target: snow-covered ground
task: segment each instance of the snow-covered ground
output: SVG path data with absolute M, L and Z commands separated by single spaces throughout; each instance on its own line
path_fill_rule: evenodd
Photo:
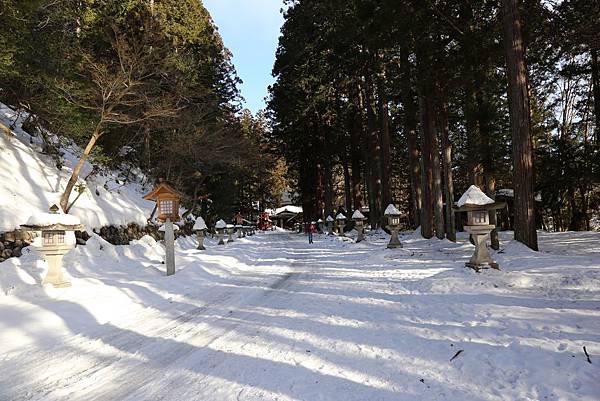
M 80 153 L 81 149 L 71 144 L 61 146 L 63 167 L 58 169 L 52 157 L 41 153 L 41 139 L 29 135 L 20 128 L 24 118 L 0 102 L 0 122 L 9 127 L 16 121 L 15 128 L 9 136 L 0 130 L 0 232 L 13 230 L 24 224 L 32 213 L 48 211 L 48 207 L 59 199 Z M 143 176 L 136 168 L 129 172 L 127 183 L 124 179 L 125 172 L 105 171 L 88 179 L 85 191 L 77 201 L 70 212 L 79 218 L 89 231 L 107 225 L 125 225 L 132 223 L 145 224 L 154 206 L 153 202 L 143 200 L 142 196 L 151 190 L 151 186 L 142 187 Z M 82 178 L 86 176 L 92 171 L 92 164 L 86 163 L 81 173 Z M 73 191 L 72 200 L 77 196 L 76 191 Z M 51 135 L 52 140 L 59 140 Z
M 462 237 L 458 244 L 403 234 L 404 249 L 385 250 L 386 234 L 372 234 L 367 242 L 356 244 L 346 239 L 317 236 L 311 247 L 302 235 L 272 231 L 219 247 L 209 237 L 206 252 L 196 251 L 193 238 L 178 239 L 176 276 L 164 277 L 163 247 L 147 237 L 128 246 L 113 246 L 95 237 L 65 257 L 74 286 L 63 290 L 40 286 L 44 265 L 35 261 L 40 256 L 30 246 L 21 259 L 12 258 L 0 265 L 0 400 L 303 400 L 307 401 L 394 400 L 600 400 L 600 233 L 542 234 L 540 253 L 534 253 L 504 237 L 502 252 L 494 253 L 503 270 L 476 273 L 462 266 L 474 248 Z M 586 361 L 583 345 L 591 356 L 592 365 Z

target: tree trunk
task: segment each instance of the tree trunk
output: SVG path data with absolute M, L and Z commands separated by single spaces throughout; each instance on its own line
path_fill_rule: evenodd
M 446 203 L 445 209 L 446 215 L 446 236 L 448 240 L 456 242 L 456 238 L 455 215 L 453 210 L 454 198 L 453 178 L 452 169 L 452 145 L 449 138 L 448 113 L 446 104 L 444 103 L 442 107 L 441 114 L 442 147 L 443 159 L 444 184 Z
M 418 146 L 417 121 L 417 106 L 415 102 L 415 94 L 411 84 L 411 80 L 410 66 L 406 49 L 401 48 L 401 69 L 402 73 L 401 90 L 401 99 L 404 111 L 404 128 L 407 138 L 407 142 L 409 165 L 409 175 L 411 191 L 410 198 L 410 204 L 411 222 L 414 229 L 420 225 L 421 199 L 421 179 L 420 164 L 419 160 L 420 156 Z
M 591 50 L 591 59 L 592 81 L 593 91 L 594 105 L 595 127 L 595 141 L 597 145 L 600 145 L 600 68 L 599 61 L 598 50 L 594 49 L 595 50 Z
M 434 218 L 436 235 L 438 239 L 445 239 L 444 211 L 442 189 L 441 167 L 440 160 L 440 155 L 438 143 L 437 132 L 434 125 L 431 142 L 432 149 L 433 171 L 434 206 Z
M 69 213 L 70 209 L 74 204 L 69 205 L 69 199 L 73 189 L 75 186 L 82 168 L 88 158 L 96 143 L 102 134 L 100 131 L 100 123 L 97 127 L 86 146 L 83 153 L 80 157 L 70 177 L 64 192 L 63 193 L 60 200 L 60 205 L 64 213 Z
M 521 30 L 521 23 L 518 12 L 518 0 L 502 0 L 503 7 L 505 55 L 507 65 L 508 93 L 512 137 L 513 157 L 513 183 L 514 189 L 515 239 L 534 250 L 538 250 L 535 214 L 533 163 L 533 147 L 530 123 L 530 110 L 527 83 L 527 73 L 525 65 L 524 51 Z
M 352 208 L 352 204 L 351 193 L 350 174 L 348 162 L 348 158 L 343 156 L 342 161 L 344 177 L 344 186 L 345 204 L 346 212 L 351 214 Z M 345 216 L 349 218 L 351 216 Z
M 435 135 L 433 108 L 432 101 L 428 94 L 419 94 L 419 101 L 420 107 L 422 138 L 421 136 L 422 147 L 422 198 L 421 221 L 421 233 L 423 237 L 428 239 L 433 237 L 434 233 L 434 204 L 433 183 L 434 179 L 433 166 L 434 162 L 433 151 L 433 139 Z
M 380 157 L 381 153 L 379 135 L 376 122 L 376 115 L 373 108 L 373 87 L 368 78 L 365 90 L 365 104 L 367 111 L 367 117 L 368 139 L 370 159 L 370 175 L 372 199 L 372 208 L 370 211 L 370 219 L 372 227 L 377 227 L 381 219 L 381 170 Z
M 390 179 L 391 161 L 390 150 L 391 146 L 389 120 L 389 112 L 386 98 L 380 89 L 379 98 L 379 108 L 381 131 L 380 144 L 381 142 L 381 171 L 382 193 L 382 207 L 384 208 L 392 202 L 391 196 Z
M 497 210 L 489 210 L 489 221 L 491 226 L 492 224 L 495 228 L 490 232 L 491 245 L 492 249 L 496 250 L 500 250 L 499 235 L 497 225 Z M 496 184 L 495 178 L 491 175 L 486 176 L 486 192 L 489 197 L 495 200 Z
M 354 88 L 351 92 L 352 110 L 350 133 L 351 138 L 351 169 L 352 191 L 354 210 L 360 210 L 363 205 L 362 185 L 361 164 L 362 157 L 361 142 L 362 119 L 361 116 L 358 91 Z

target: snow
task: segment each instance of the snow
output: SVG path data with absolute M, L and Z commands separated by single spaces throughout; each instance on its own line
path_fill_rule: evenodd
M 217 221 L 216 225 L 215 223 L 215 228 L 219 229 L 223 229 L 227 228 L 228 225 L 227 224 L 224 220 L 220 219 L 222 220 Z
M 355 210 L 352 216 L 352 219 L 363 219 L 366 217 L 359 211 L 361 210 Z
M 337 221 L 338 220 L 346 220 L 346 216 L 344 214 L 340 213 L 336 216 Z
M 193 231 L 206 230 L 207 230 L 207 226 L 204 219 L 200 216 L 196 219 L 194 226 L 193 227 Z
M 288 205 L 279 208 L 273 209 L 267 209 L 266 212 L 267 212 L 272 216 L 274 216 L 284 212 L 286 213 L 299 214 L 303 212 L 303 210 L 301 206 Z
M 335 221 L 334 220 L 332 216 L 330 214 L 328 217 L 327 215 L 326 221 L 331 222 Z
M 70 226 L 78 225 L 81 224 L 80 219 L 77 217 L 69 214 L 59 213 L 37 212 L 30 216 L 25 225 L 32 226 L 50 226 L 60 224 Z
M 472 205 L 479 206 L 483 205 L 492 204 L 496 201 L 490 198 L 484 193 L 475 185 L 471 185 L 465 193 L 461 197 L 457 203 L 457 206 L 460 207 L 467 205 Z
M 394 216 L 401 215 L 401 213 L 393 204 L 389 204 L 385 210 L 384 215 L 389 215 Z
M 125 246 L 113 246 L 94 235 L 85 247 L 77 247 L 64 258 L 74 287 L 63 289 L 40 286 L 45 266 L 35 248 L 26 248 L 23 256 L 0 263 L 0 400 L 61 400 L 65 399 L 199 401 L 257 400 L 336 400 L 505 401 L 550 400 L 597 401 L 600 385 L 600 233 L 541 233 L 538 254 L 511 240 L 512 232 L 501 232 L 502 250 L 494 253 L 503 271 L 486 270 L 479 274 L 462 266 L 474 250 L 465 233 L 459 233 L 459 243 L 421 239 L 415 232 L 401 234 L 404 249 L 385 249 L 389 236 L 380 230 L 368 234 L 368 239 L 356 245 L 351 238 L 315 235 L 315 243 L 309 246 L 303 235 L 280 232 L 260 233 L 217 248 L 215 238 L 206 238 L 207 251 L 196 251 L 197 242 L 191 237 L 176 240 L 177 275 L 165 277 L 164 248 L 149 236 Z M 586 362 L 584 345 L 593 363 Z
M 41 153 L 41 139 L 30 136 L 21 129 L 21 123 L 25 117 L 21 115 L 18 119 L 12 136 L 0 134 L 0 232 L 15 230 L 25 223 L 33 211 L 47 211 L 50 204 L 54 203 L 59 199 L 81 151 L 76 145 L 66 145 L 61 147 L 63 166 L 59 171 L 53 158 Z M 126 225 L 131 222 L 145 225 L 155 203 L 141 199 L 143 195 L 152 188 L 143 185 L 146 179 L 137 169 L 132 169 L 129 175 L 130 182 L 124 183 L 124 172 L 114 171 L 103 171 L 98 175 L 90 177 L 86 183 L 86 188 L 69 213 L 79 218 L 88 231 L 107 225 Z M 9 127 L 17 117 L 14 111 L 0 103 L 0 122 Z M 82 178 L 86 176 L 92 171 L 92 165 L 86 162 L 81 173 Z M 73 191 L 71 202 L 78 194 Z
M 496 191 L 496 195 L 498 196 L 502 196 L 514 198 L 514 190 L 512 189 L 504 188 Z M 534 195 L 534 200 L 538 202 L 542 202 L 542 196 L 540 192 L 539 192 Z

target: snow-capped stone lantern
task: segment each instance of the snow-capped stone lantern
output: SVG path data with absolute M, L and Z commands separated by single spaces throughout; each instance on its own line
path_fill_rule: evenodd
M 344 236 L 344 229 L 346 222 L 346 216 L 341 213 L 339 213 L 336 217 L 337 226 L 338 232 L 340 236 Z
M 220 220 L 215 224 L 215 228 L 217 232 L 219 241 L 218 240 L 218 245 L 225 245 L 224 238 L 224 234 L 227 227 L 226 221 Z
M 317 222 L 318 226 L 318 229 L 319 233 L 323 233 L 324 231 L 324 223 L 323 219 L 319 218 Z
M 332 216 L 330 215 L 326 217 L 328 233 L 329 235 L 333 235 L 333 224 L 334 220 Z
M 160 222 L 164 222 L 165 232 L 165 238 L 166 258 L 165 262 L 168 276 L 175 274 L 174 237 L 175 239 L 173 222 L 180 220 L 179 213 L 179 204 L 181 199 L 186 197 L 186 195 L 170 186 L 164 179 L 160 178 L 158 184 L 153 191 L 143 197 L 144 199 L 154 201 L 157 203 L 158 216 L 157 219 Z
M 401 213 L 393 204 L 389 204 L 384 213 L 387 221 L 387 227 L 391 233 L 391 237 L 389 242 L 386 248 L 401 248 L 402 246 L 398 235 L 400 227 L 400 221 Z
M 20 227 L 32 231 L 41 231 L 41 238 L 37 238 L 34 242 L 39 246 L 39 250 L 42 254 L 48 265 L 48 270 L 43 280 L 42 284 L 51 284 L 55 287 L 59 288 L 72 286 L 70 280 L 63 274 L 62 263 L 63 256 L 75 247 L 75 242 L 74 235 L 68 235 L 77 230 L 83 230 L 83 226 L 77 217 L 60 212 L 60 208 L 54 203 L 50 208 L 48 213 L 36 213 L 29 218 L 26 224 Z
M 228 239 L 228 243 L 234 242 L 233 235 L 235 226 L 232 224 L 227 224 L 226 229 L 227 227 Z
M 205 250 L 204 243 L 205 235 L 208 228 L 204 220 L 201 216 L 199 216 L 196 221 L 193 227 L 193 231 L 195 231 L 197 236 L 198 244 L 197 250 Z
M 357 236 L 356 243 L 360 242 L 364 240 L 364 225 L 365 217 L 358 209 L 352 214 L 352 219 L 355 223 L 356 224 Z
M 496 226 L 489 224 L 489 211 L 504 208 L 505 202 L 496 202 L 485 194 L 476 185 L 471 185 L 467 191 L 461 197 L 454 207 L 455 211 L 467 211 L 467 225 L 464 226 L 465 230 L 471 235 L 475 244 L 475 250 L 473 255 L 468 262 L 464 265 L 478 271 L 486 265 L 499 270 L 498 264 L 492 258 L 487 248 L 486 242 L 486 238 Z

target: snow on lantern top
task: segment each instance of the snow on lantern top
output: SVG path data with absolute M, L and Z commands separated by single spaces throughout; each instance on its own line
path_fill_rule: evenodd
M 342 213 L 339 213 L 336 217 L 337 220 L 346 220 L 345 214 L 344 216 Z
M 47 213 L 38 212 L 30 216 L 25 225 L 22 225 L 23 228 L 38 230 L 48 230 L 71 231 L 84 229 L 80 221 L 76 216 L 63 213 L 59 206 L 52 204 Z
M 389 204 L 384 213 L 384 215 L 389 216 L 400 216 L 401 214 L 401 213 L 393 204 Z
M 329 222 L 333 222 L 334 220 L 332 216 L 330 215 L 329 215 L 326 220 Z
M 221 219 L 216 223 L 215 228 L 219 229 L 223 229 L 227 228 L 227 223 L 223 220 Z
M 365 217 L 358 209 L 353 213 L 352 218 L 354 220 L 360 220 L 365 219 Z
M 489 197 L 475 185 L 471 185 L 468 190 L 464 193 L 457 203 L 456 205 L 459 207 L 466 206 L 480 206 L 489 205 L 495 203 L 495 201 Z
M 196 221 L 193 227 L 193 231 L 207 230 L 207 226 L 204 219 L 200 216 L 196 219 Z
M 161 178 L 158 185 L 154 189 L 153 191 L 143 197 L 145 199 L 157 202 L 158 214 L 158 221 L 165 221 L 168 219 L 175 221 L 179 220 L 179 201 L 188 197 L 185 194 L 177 190 L 170 185 L 163 179 Z
M 320 217 L 318 220 L 318 223 L 323 223 L 323 221 Z

